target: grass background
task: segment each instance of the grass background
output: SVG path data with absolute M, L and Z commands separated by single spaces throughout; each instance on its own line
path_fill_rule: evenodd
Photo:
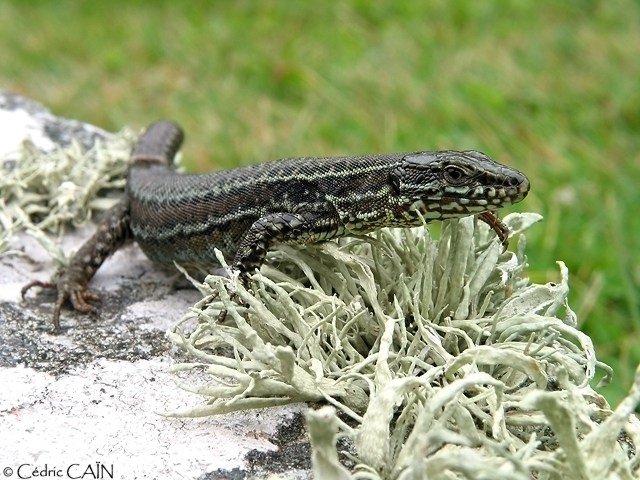
M 571 303 L 583 326 L 597 344 L 598 357 L 613 366 L 617 375 L 604 392 L 614 405 L 628 389 L 635 367 L 640 361 L 640 58 L 640 3 L 634 0 L 606 1 L 446 1 L 224 2 L 32 0 L 28 2 L 4 0 L 0 6 L 0 87 L 41 101 L 55 113 L 115 130 L 128 126 L 139 128 L 159 117 L 179 120 L 189 134 L 184 154 L 193 170 L 211 170 L 287 156 L 434 149 L 477 149 L 526 172 L 532 181 L 532 194 L 514 209 L 542 212 L 546 219 L 528 235 L 529 274 L 536 283 L 559 279 L 555 260 L 564 260 L 571 270 Z

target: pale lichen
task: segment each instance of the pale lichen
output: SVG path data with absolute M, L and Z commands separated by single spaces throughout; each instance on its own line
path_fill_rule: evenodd
M 70 225 L 78 226 L 84 224 L 96 213 L 110 208 L 118 199 L 106 196 L 108 192 L 124 192 L 129 155 L 135 136 L 129 129 L 101 140 L 97 140 L 91 149 L 85 149 L 76 141 L 67 146 L 44 152 L 28 141 L 24 142 L 18 159 L 0 158 L 0 255 L 18 252 L 9 250 L 10 240 L 17 232 L 25 232 L 35 238 L 59 265 L 65 263 L 65 255 L 48 234 L 59 234 L 64 227 Z
M 568 270 L 560 261 L 560 282 L 538 285 L 527 280 L 524 231 L 541 218 L 538 214 L 509 214 L 504 220 L 513 232 L 515 252 L 503 250 L 489 229 L 472 217 L 445 222 L 440 239 L 433 239 L 426 228 L 383 229 L 367 238 L 341 240 L 299 248 L 283 247 L 271 253 L 261 273 L 253 276 L 250 290 L 232 280 L 210 275 L 199 287 L 205 296 L 169 334 L 173 341 L 191 354 L 195 362 L 176 365 L 180 386 L 207 399 L 201 407 L 173 414 L 199 416 L 298 402 L 323 402 L 332 406 L 308 414 L 317 478 L 514 478 L 632 478 L 637 472 L 640 423 L 631 413 L 639 398 L 633 393 L 622 413 L 612 413 L 605 401 L 590 385 L 599 365 L 590 338 L 577 329 L 577 319 L 568 304 Z M 351 441 L 356 469 L 351 473 L 338 463 L 333 428 Z M 221 310 L 226 310 L 226 320 L 219 322 Z

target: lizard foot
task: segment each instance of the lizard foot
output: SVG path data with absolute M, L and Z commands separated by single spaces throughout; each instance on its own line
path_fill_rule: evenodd
M 54 308 L 52 320 L 54 326 L 53 333 L 57 335 L 61 333 L 60 316 L 62 307 L 68 299 L 75 310 L 84 313 L 98 314 L 98 309 L 88 302 L 97 302 L 101 299 L 97 294 L 89 290 L 84 286 L 72 282 L 66 281 L 62 278 L 55 282 L 32 281 L 21 289 L 21 295 L 23 300 L 30 289 L 34 287 L 39 287 L 43 289 L 50 289 L 57 290 L 57 297 Z
M 490 211 L 486 211 L 478 215 L 478 218 L 489 226 L 495 232 L 503 247 L 503 252 L 507 250 L 509 242 L 508 237 L 510 232 L 508 227 L 502 222 L 496 214 Z
M 245 289 L 249 289 L 251 281 L 250 277 L 245 271 L 241 269 L 236 269 L 239 271 L 238 278 L 238 282 L 242 284 Z M 245 304 L 235 290 L 229 293 L 230 301 L 235 303 L 239 305 L 247 305 Z M 227 309 L 222 309 L 219 314 L 216 321 L 219 325 L 225 321 L 228 312 Z

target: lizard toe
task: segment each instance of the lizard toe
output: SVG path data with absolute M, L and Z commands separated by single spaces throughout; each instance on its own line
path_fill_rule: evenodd
M 24 300 L 27 293 L 34 287 L 38 287 L 44 289 L 57 289 L 57 284 L 50 282 L 45 282 L 36 280 L 30 282 L 22 287 L 21 292 L 21 298 Z
M 69 298 L 74 309 L 80 312 L 85 313 L 97 313 L 97 308 L 88 302 L 94 301 L 98 301 L 99 299 L 98 295 L 93 292 L 87 290 L 81 289 L 75 289 L 69 294 Z

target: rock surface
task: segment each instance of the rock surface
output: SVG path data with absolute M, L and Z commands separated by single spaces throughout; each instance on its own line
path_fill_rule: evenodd
M 32 100 L 0 90 L 0 124 L 2 131 L 0 138 L 0 158 L 16 157 L 22 142 L 27 139 L 31 141 L 42 150 L 49 151 L 58 146 L 66 146 L 74 139 L 86 148 L 90 148 L 98 138 L 105 138 L 110 134 L 96 127 L 73 120 L 60 118 L 53 115 L 42 105 Z
M 38 243 L 26 235 L 16 235 L 9 247 L 22 253 L 0 258 L 0 430 L 3 434 L 0 467 L 8 478 L 19 478 L 50 470 L 49 477 L 76 478 L 88 469 L 109 478 L 135 479 L 140 478 L 186 479 L 265 478 L 274 473 L 281 478 L 309 478 L 310 456 L 302 419 L 303 405 L 195 419 L 163 417 L 160 412 L 179 410 L 202 403 L 201 398 L 177 388 L 167 368 L 182 354 L 174 349 L 163 333 L 200 297 L 194 289 L 176 287 L 176 276 L 153 265 L 134 244 L 119 250 L 99 271 L 91 285 L 102 297 L 100 320 L 65 309 L 62 318 L 63 335 L 51 335 L 50 315 L 55 298 L 51 292 L 29 293 L 25 302 L 20 299 L 20 288 L 33 279 L 48 280 L 53 270 L 52 263 Z M 57 118 L 33 101 L 0 90 L 0 159 L 17 159 L 21 143 L 27 139 L 45 151 L 75 140 L 88 149 L 96 139 L 110 135 L 106 131 L 74 121 Z M 63 240 L 64 251 L 76 249 L 92 232 L 90 227 L 67 234 Z

